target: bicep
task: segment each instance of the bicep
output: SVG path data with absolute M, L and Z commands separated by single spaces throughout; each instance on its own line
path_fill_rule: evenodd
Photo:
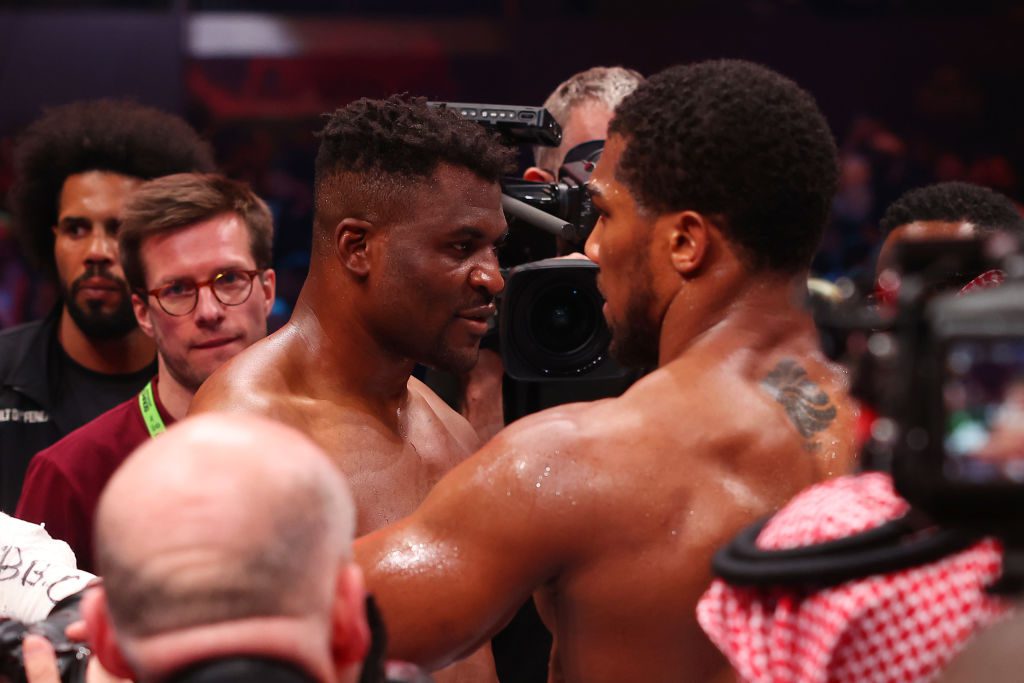
M 540 524 L 541 510 L 551 504 L 532 483 L 535 472 L 543 477 L 543 466 L 528 458 L 520 460 L 501 452 L 501 438 L 456 468 L 439 483 L 416 512 L 408 518 L 356 541 L 356 557 L 366 574 L 368 587 L 380 604 L 389 634 L 389 655 L 434 668 L 470 653 L 500 629 L 534 590 L 554 574 L 564 544 L 556 537 L 561 533 L 559 524 Z

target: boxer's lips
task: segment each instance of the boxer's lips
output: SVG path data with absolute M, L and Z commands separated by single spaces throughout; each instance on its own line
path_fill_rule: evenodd
M 457 313 L 457 317 L 473 320 L 485 322 L 494 315 L 496 311 L 496 307 L 493 302 L 488 304 L 474 307 L 461 310 Z
M 482 336 L 487 332 L 488 322 L 494 315 L 496 311 L 496 307 L 494 303 L 465 309 L 458 312 L 456 318 L 463 322 L 477 335 Z

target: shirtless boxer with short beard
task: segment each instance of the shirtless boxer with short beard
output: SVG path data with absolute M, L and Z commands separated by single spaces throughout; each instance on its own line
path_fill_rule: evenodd
M 846 376 L 819 353 L 815 328 L 803 305 L 809 264 L 822 233 L 836 182 L 836 150 L 827 124 L 812 98 L 785 77 L 747 62 L 722 61 L 668 69 L 643 84 L 618 107 L 590 187 L 601 216 L 585 251 L 601 268 L 599 279 L 618 357 L 658 367 L 616 399 L 557 407 L 515 422 L 440 481 L 414 515 L 357 541 L 356 554 L 389 625 L 390 655 L 432 666 L 444 665 L 488 639 L 531 592 L 555 639 L 550 680 L 595 683 L 729 680 L 729 666 L 696 624 L 695 605 L 709 583 L 711 555 L 748 523 L 779 508 L 804 486 L 847 471 L 852 464 L 854 411 L 846 396 Z
M 331 456 L 351 484 L 357 511 L 357 536 L 381 528 L 412 512 L 441 477 L 480 445 L 471 425 L 410 374 L 417 362 L 457 372 L 472 368 L 494 307 L 493 298 L 504 287 L 494 249 L 507 230 L 501 207 L 499 179 L 509 162 L 509 154 L 480 128 L 452 112 L 430 109 L 421 101 L 393 97 L 383 101 L 360 100 L 332 114 L 322 134 L 316 165 L 316 211 L 310 270 L 290 321 L 280 330 L 235 358 L 209 379 L 195 396 L 191 411 L 234 410 L 259 413 L 284 422 L 308 435 Z M 460 677 L 440 680 L 481 681 L 479 669 Z

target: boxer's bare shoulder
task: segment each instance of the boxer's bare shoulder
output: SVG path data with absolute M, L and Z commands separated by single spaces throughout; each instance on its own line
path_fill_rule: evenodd
M 446 570 L 459 572 L 465 582 L 450 623 L 500 625 L 507 610 L 535 587 L 539 611 L 553 633 L 566 680 L 628 680 L 641 670 L 646 681 L 687 666 L 699 680 L 710 678 L 723 664 L 692 618 L 694 605 L 707 584 L 711 554 L 751 519 L 775 510 L 797 490 L 820 477 L 818 465 L 836 434 L 847 425 L 849 408 L 841 391 L 842 378 L 813 359 L 790 362 L 786 354 L 764 360 L 717 356 L 716 361 L 671 363 L 641 379 L 619 398 L 556 407 L 512 423 L 438 485 L 416 513 L 389 531 L 392 551 L 385 550 L 387 537 L 374 535 L 356 547 L 386 613 L 395 614 L 395 651 L 417 660 L 432 661 L 457 643 L 467 648 L 488 634 L 451 628 L 447 643 L 417 635 L 416 617 L 396 614 L 419 600 L 401 587 L 432 596 L 443 579 L 424 566 L 424 558 L 394 548 L 418 549 L 427 539 L 436 544 Z M 392 593 L 388 574 L 420 571 L 422 581 L 394 583 L 402 592 Z M 836 462 L 852 457 L 852 447 L 836 452 Z M 466 517 L 464 510 L 488 510 L 486 517 Z M 613 655 L 625 649 L 640 656 L 624 658 Z
M 293 360 L 294 355 L 282 341 L 277 333 L 253 345 L 224 364 L 204 382 L 194 397 L 189 410 L 190 414 L 213 411 L 238 411 L 256 413 L 286 422 L 295 422 L 299 411 L 296 400 L 301 397 L 294 392 L 293 381 L 302 371 Z

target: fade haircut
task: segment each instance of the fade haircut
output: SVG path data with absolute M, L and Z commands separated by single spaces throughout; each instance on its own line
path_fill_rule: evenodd
M 1014 204 L 1005 196 L 988 188 L 963 182 L 944 182 L 908 191 L 888 207 L 879 225 L 886 236 L 900 226 L 922 221 L 969 222 L 981 233 L 988 233 L 998 230 L 1005 230 L 1019 237 L 1024 237 L 1024 220 Z
M 734 244 L 747 267 L 791 273 L 807 268 L 822 236 L 838 177 L 837 151 L 829 127 L 813 98 L 790 80 L 765 67 L 744 61 L 720 60 L 670 68 L 651 77 L 619 106 L 608 130 L 624 138 L 627 144 L 617 167 L 617 176 L 630 190 L 644 210 L 657 213 L 688 210 L 719 218 L 723 234 Z
M 177 116 L 129 101 L 105 99 L 73 103 L 47 110 L 42 117 L 30 125 L 18 139 L 14 154 L 15 183 L 11 191 L 10 200 L 16 231 L 27 255 L 34 264 L 51 275 L 55 272 L 53 227 L 57 222 L 61 190 L 68 176 L 91 171 L 107 171 L 144 180 L 179 172 L 210 172 L 215 168 L 211 149 L 187 123 Z
M 318 134 L 320 145 L 315 164 L 316 224 L 321 235 L 327 235 L 342 218 L 351 217 L 382 224 L 393 220 L 408 203 L 406 193 L 411 186 L 428 179 L 442 162 L 466 169 L 485 181 L 496 182 L 511 168 L 512 154 L 481 126 L 465 120 L 454 111 L 428 107 L 425 99 L 394 95 L 383 100 L 362 98 L 328 115 L 326 125 Z
M 118 237 L 121 263 L 131 290 L 142 291 L 147 290 L 145 270 L 141 258 L 141 245 L 147 238 L 176 231 L 226 213 L 232 213 L 241 218 L 249 233 L 251 253 L 258 269 L 270 268 L 272 261 L 273 223 L 270 210 L 264 201 L 254 194 L 247 184 L 229 179 L 221 175 L 184 173 L 162 177 L 143 184 L 133 191 L 125 205 Z
M 555 88 L 543 105 L 561 126 L 567 125 L 573 109 L 587 103 L 598 103 L 603 105 L 612 113 L 625 97 L 632 93 L 644 79 L 640 72 L 619 66 L 612 67 L 594 67 L 575 74 Z M 534 146 L 533 150 L 536 166 L 553 173 L 557 173 L 563 151 L 560 147 Z

